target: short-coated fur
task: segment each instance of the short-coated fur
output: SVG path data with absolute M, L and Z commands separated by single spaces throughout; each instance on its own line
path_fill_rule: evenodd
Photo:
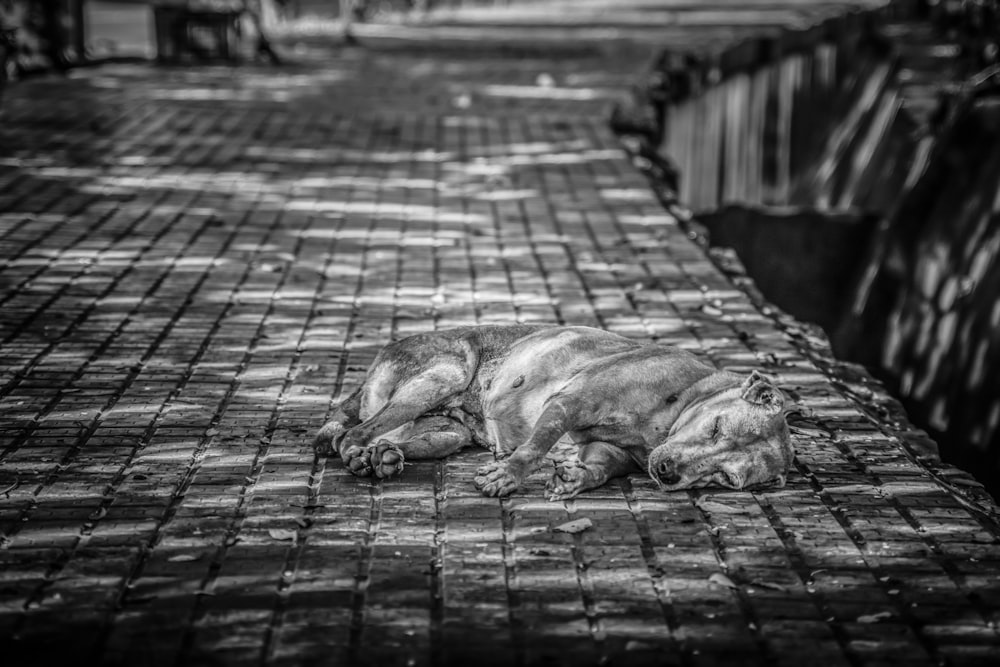
M 490 325 L 415 335 L 388 345 L 376 357 L 362 386 L 336 409 L 315 438 L 318 451 L 339 454 L 353 474 L 389 477 L 402 472 L 404 459 L 441 458 L 473 443 L 492 449 L 499 460 L 481 468 L 474 482 L 486 495 L 507 495 L 517 489 L 558 441 L 574 444 L 580 457 L 559 463 L 547 488 L 552 499 L 568 498 L 629 472 L 646 472 L 665 490 L 715 484 L 735 488 L 782 481 L 792 458 L 781 391 L 757 372 L 744 376 L 716 370 L 682 349 L 666 345 L 644 344 L 598 329 L 586 327 L 541 327 L 522 325 Z

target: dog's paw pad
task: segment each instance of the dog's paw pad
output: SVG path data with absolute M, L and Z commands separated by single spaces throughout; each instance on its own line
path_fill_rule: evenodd
M 387 478 L 398 475 L 403 472 L 404 464 L 404 455 L 401 449 L 395 444 L 386 440 L 382 440 L 374 445 L 367 447 L 370 450 L 369 459 L 375 475 L 380 478 Z
M 351 474 L 361 477 L 370 477 L 374 472 L 371 461 L 371 447 L 365 447 L 351 446 L 342 452 L 345 466 Z
M 344 452 L 344 459 L 347 469 L 356 476 L 363 477 L 375 476 L 381 478 L 387 478 L 400 474 L 404 466 L 404 455 L 396 444 L 383 440 L 375 444 L 363 446 L 350 446 Z

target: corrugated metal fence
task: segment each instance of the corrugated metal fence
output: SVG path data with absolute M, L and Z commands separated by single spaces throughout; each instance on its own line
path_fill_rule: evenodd
M 842 40 L 825 40 L 812 47 L 785 55 L 750 71 L 736 71 L 723 77 L 718 67 L 708 68 L 705 82 L 695 94 L 666 107 L 662 151 L 677 163 L 681 175 L 680 199 L 695 210 L 713 209 L 726 203 L 815 206 L 826 209 L 852 208 L 879 196 L 891 171 L 883 161 L 897 159 L 896 154 L 875 155 L 893 128 L 899 106 L 898 94 L 891 85 L 893 64 L 859 36 L 846 35 Z

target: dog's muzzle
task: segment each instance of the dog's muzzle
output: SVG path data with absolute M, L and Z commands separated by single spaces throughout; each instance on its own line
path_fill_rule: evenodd
M 662 485 L 671 486 L 680 482 L 682 478 L 677 462 L 667 456 L 657 456 L 657 452 L 654 451 L 649 460 L 648 472 L 653 479 Z

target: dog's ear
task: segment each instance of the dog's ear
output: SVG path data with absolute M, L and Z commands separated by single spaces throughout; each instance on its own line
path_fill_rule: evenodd
M 760 406 L 771 413 L 776 413 L 781 411 L 784 405 L 784 397 L 780 390 L 765 376 L 755 370 L 744 382 L 741 387 L 741 397 L 752 404 Z

